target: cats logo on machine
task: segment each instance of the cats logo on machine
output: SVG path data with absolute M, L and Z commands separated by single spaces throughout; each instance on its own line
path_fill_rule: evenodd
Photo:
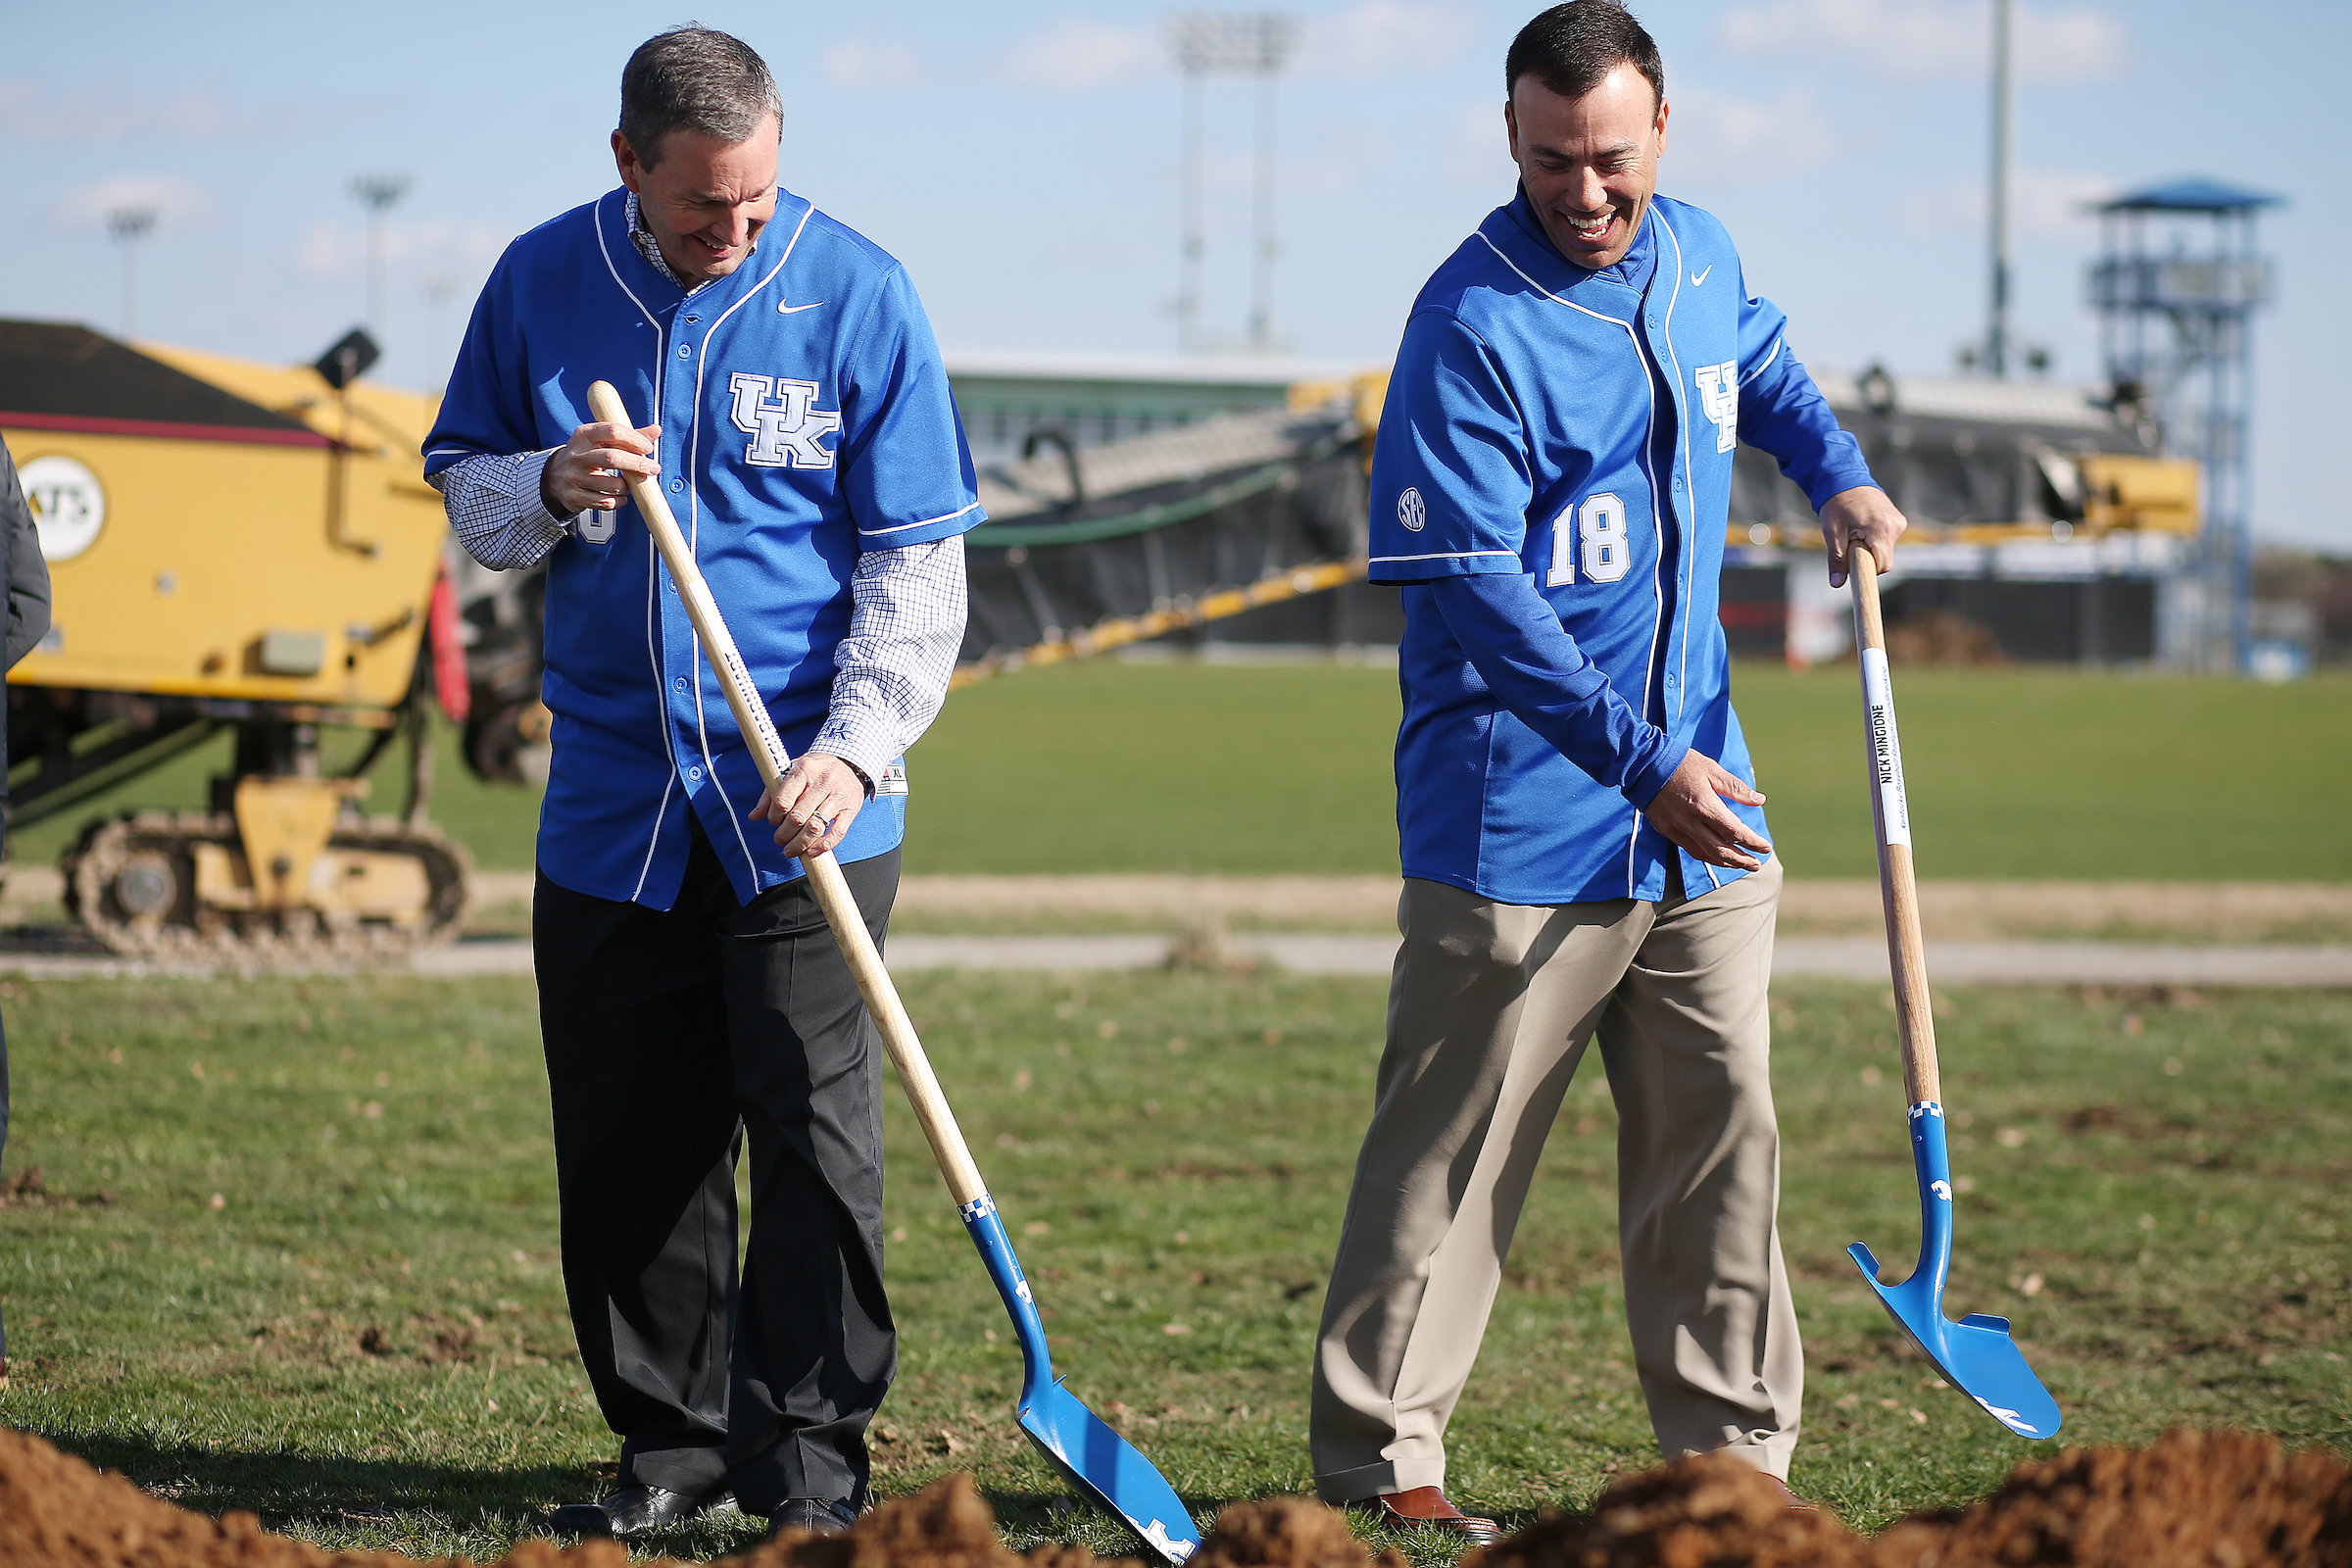
M 107 498 L 98 477 L 79 461 L 63 455 L 50 454 L 33 457 L 20 467 L 19 479 L 36 528 L 39 547 L 46 563 L 60 563 L 79 556 L 96 542 L 107 516 Z
M 813 406 L 820 390 L 816 382 L 737 372 L 729 377 L 733 424 L 753 438 L 746 447 L 745 462 L 757 466 L 824 468 L 834 466 L 835 454 L 819 444 L 823 437 L 839 433 L 843 418 L 838 411 L 819 411 Z

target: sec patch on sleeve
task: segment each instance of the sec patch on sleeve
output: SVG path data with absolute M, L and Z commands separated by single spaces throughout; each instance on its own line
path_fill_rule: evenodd
M 1397 503 L 1397 514 L 1400 525 L 1410 532 L 1419 533 L 1424 529 L 1427 519 L 1427 513 L 1424 499 L 1417 487 L 1408 487 L 1400 493 Z

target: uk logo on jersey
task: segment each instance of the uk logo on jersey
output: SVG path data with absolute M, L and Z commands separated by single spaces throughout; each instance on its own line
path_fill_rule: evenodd
M 760 466 L 831 467 L 836 456 L 819 444 L 822 438 L 840 432 L 841 414 L 814 409 L 819 390 L 816 382 L 737 372 L 729 378 L 734 425 L 753 437 L 746 450 L 745 462 Z
M 1731 453 L 1737 445 L 1738 362 L 1727 362 L 1721 365 L 1701 367 L 1696 369 L 1695 376 L 1702 412 L 1718 428 L 1718 453 Z

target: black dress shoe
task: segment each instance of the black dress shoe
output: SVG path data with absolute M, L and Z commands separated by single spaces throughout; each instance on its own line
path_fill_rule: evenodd
M 811 1498 L 789 1498 L 769 1516 L 768 1542 L 777 1540 L 788 1531 L 796 1530 L 828 1536 L 844 1533 L 856 1523 L 857 1513 L 846 1501 Z
M 697 1518 L 733 1515 L 738 1511 L 732 1494 L 724 1490 L 701 1494 L 685 1494 L 650 1485 L 624 1486 L 599 1502 L 567 1504 L 557 1508 L 548 1516 L 547 1529 L 554 1535 L 630 1540 L 677 1526 Z

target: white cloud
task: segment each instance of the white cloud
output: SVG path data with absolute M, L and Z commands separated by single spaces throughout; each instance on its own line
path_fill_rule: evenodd
M 1451 65 L 1474 39 L 1479 22 L 1474 13 L 1450 4 L 1414 4 L 1404 0 L 1360 0 L 1343 11 L 1308 20 L 1298 65 L 1302 74 L 1355 80 L 1369 79 L 1398 73 L 1437 69 Z
M 1081 18 L 1065 18 L 1047 31 L 1033 35 L 1012 47 L 999 62 L 999 74 L 1014 85 L 1058 90 L 1090 90 L 1135 80 L 1163 69 L 1167 51 L 1159 34 L 1152 28 L 1117 26 Z
M 1726 13 L 1717 26 L 1717 42 L 1734 53 L 1810 56 L 1837 54 L 1856 58 L 1870 70 L 1889 76 L 1912 79 L 1977 79 L 1989 74 L 1991 46 L 1989 11 L 1980 0 L 1766 0 Z M 2111 14 L 2088 5 L 2047 10 L 2020 6 L 2014 17 L 2013 61 L 2020 80 L 2071 82 L 2114 76 L 2130 64 L 2130 43 L 2124 24 Z
M 204 187 L 189 181 L 159 176 L 115 175 L 70 192 L 53 204 L 47 218 L 60 228 L 78 229 L 104 226 L 112 213 L 125 210 L 150 209 L 156 214 L 158 225 L 167 229 L 208 220 L 215 211 L 212 197 Z
M 30 141 L 89 145 L 137 140 L 204 140 L 244 137 L 273 138 L 307 133 L 377 111 L 381 102 L 350 103 L 330 111 L 294 103 L 238 106 L 219 81 L 199 80 L 166 93 L 105 77 L 61 85 L 30 78 L 0 79 L 0 134 Z
M 2018 169 L 2012 174 L 2010 201 L 2011 231 L 2021 238 L 2087 238 L 2093 219 L 2084 209 L 2113 195 L 2118 187 L 2111 177 L 2091 171 L 2056 169 Z M 1989 220 L 1989 196 L 1984 179 L 1958 179 L 1905 194 L 1895 206 L 1896 222 L 1904 232 L 1918 236 L 1959 233 L 1984 236 Z
M 458 225 L 438 219 L 410 223 L 388 222 L 384 231 L 387 270 L 398 275 L 477 275 L 486 271 L 512 238 L 488 224 Z M 354 279 L 365 275 L 368 240 L 365 224 L 341 220 L 315 221 L 299 239 L 293 264 L 300 274 L 320 279 Z
M 1838 140 L 1829 118 L 1814 105 L 1807 87 L 1791 84 L 1775 102 L 1765 103 L 1686 87 L 1670 93 L 1671 116 L 1660 176 L 1736 174 L 1762 180 L 1821 165 L 1838 155 Z
M 852 90 L 881 90 L 919 85 L 928 79 L 929 73 L 918 50 L 909 44 L 884 42 L 854 35 L 827 48 L 821 58 L 821 70 L 832 85 Z

